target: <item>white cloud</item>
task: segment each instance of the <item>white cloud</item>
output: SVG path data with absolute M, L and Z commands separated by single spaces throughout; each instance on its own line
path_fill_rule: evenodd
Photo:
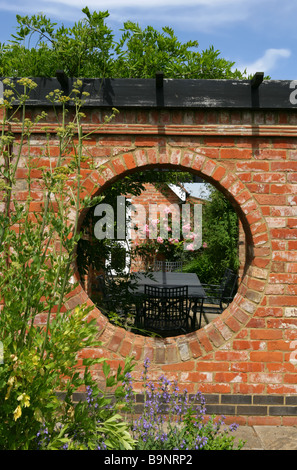
M 264 55 L 252 63 L 242 65 L 238 64 L 237 68 L 240 68 L 240 70 L 246 69 L 248 74 L 252 74 L 258 72 L 263 72 L 268 75 L 277 65 L 280 59 L 288 59 L 291 55 L 291 51 L 288 49 L 278 49 L 270 48 L 265 51 Z
M 98 0 L 53 0 L 49 2 L 46 0 L 40 0 L 37 4 L 31 0 L 13 0 L 10 2 L 7 0 L 0 0 L 0 11 L 8 11 L 23 14 L 31 14 L 41 12 L 49 16 L 53 15 L 57 18 L 64 21 L 68 20 L 72 21 L 77 20 L 83 17 L 82 8 L 88 5 L 90 11 L 101 11 L 108 10 L 110 13 L 110 19 L 122 23 L 123 19 L 128 18 L 134 21 L 142 17 L 146 23 L 150 22 L 168 24 L 172 22 L 187 27 L 190 25 L 197 30 L 207 30 L 212 29 L 218 26 L 246 20 L 252 8 L 251 3 L 257 0 L 252 0 L 248 3 L 244 0 L 183 0 L 182 4 L 179 0 L 101 0 L 98 4 Z
M 184 0 L 181 6 L 180 0 L 142 0 L 141 2 L 138 0 L 101 0 L 99 4 L 97 0 L 89 0 L 87 4 L 90 9 L 102 10 L 118 8 L 116 9 L 136 8 L 140 9 L 155 8 L 164 8 L 180 7 L 181 9 L 192 6 L 196 7 L 203 6 L 211 8 L 215 8 L 220 7 L 225 8 L 229 5 L 236 5 L 240 3 L 245 3 L 244 0 Z M 51 0 L 54 2 L 79 8 L 83 8 L 86 4 L 85 0 Z

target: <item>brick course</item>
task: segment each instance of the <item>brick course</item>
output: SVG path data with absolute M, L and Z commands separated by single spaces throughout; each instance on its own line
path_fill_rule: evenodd
M 105 185 L 130 172 L 139 169 L 168 167 L 190 171 L 208 181 L 223 192 L 237 210 L 245 235 L 246 256 L 240 287 L 232 304 L 218 317 L 199 331 L 175 338 L 157 339 L 142 337 L 111 325 L 94 305 L 92 315 L 97 318 L 99 336 L 103 347 L 93 351 L 81 350 L 80 359 L 98 354 L 107 357 L 113 367 L 123 362 L 126 356 L 132 355 L 136 358 L 135 377 L 139 378 L 144 358 L 151 359 L 151 371 L 155 378 L 162 373 L 179 381 L 180 388 L 194 393 L 199 390 L 206 395 L 209 411 L 224 414 L 237 419 L 240 424 L 296 424 L 297 376 L 295 357 L 297 334 L 297 195 L 297 129 L 295 112 L 228 110 L 173 110 L 143 109 L 139 111 L 121 109 L 115 122 L 105 125 L 95 132 L 86 145 L 94 162 L 104 164 L 104 171 L 82 169 L 82 184 L 88 194 L 96 195 L 104 190 Z M 95 131 L 97 122 L 101 120 L 101 109 L 91 108 L 85 110 L 84 129 Z M 73 307 L 81 302 L 90 301 L 81 287 L 69 298 L 66 306 Z M 22 182 L 27 176 L 25 168 L 20 167 L 17 173 L 16 199 L 23 200 Z M 31 211 L 40 209 L 41 192 L 37 190 L 40 173 L 37 168 L 32 176 L 36 189 L 35 199 Z M 50 155 L 44 155 L 40 164 L 49 166 L 49 159 L 55 164 L 57 142 L 53 139 L 50 148 Z M 33 148 L 34 154 L 41 155 L 43 136 L 41 125 L 37 130 Z M 102 380 L 100 367 L 94 369 L 94 376 Z

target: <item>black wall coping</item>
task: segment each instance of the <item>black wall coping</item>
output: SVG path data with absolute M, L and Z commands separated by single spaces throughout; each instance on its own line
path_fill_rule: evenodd
M 250 80 L 213 80 L 191 79 L 163 79 L 160 83 L 160 76 L 155 79 L 93 79 L 83 78 L 81 91 L 90 93 L 85 102 L 86 107 L 144 108 L 197 108 L 220 109 L 259 109 L 292 110 L 297 109 L 297 80 L 290 81 L 284 80 L 265 80 L 258 84 Z M 76 79 L 63 76 L 63 81 L 58 74 L 59 79 L 55 77 L 49 78 L 32 78 L 38 85 L 36 89 L 31 92 L 27 105 L 34 106 L 46 106 L 51 105 L 45 97 L 51 92 L 57 89 L 62 90 L 67 94 L 70 92 Z M 2 83 L 3 77 L 0 77 L 0 95 L 7 86 Z M 18 90 L 22 93 L 22 89 L 17 83 L 18 79 L 14 77 L 13 81 L 16 85 Z

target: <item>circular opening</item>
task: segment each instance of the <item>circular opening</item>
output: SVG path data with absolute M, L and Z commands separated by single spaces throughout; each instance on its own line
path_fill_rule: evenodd
M 109 180 L 102 190 L 98 191 L 103 198 L 81 216 L 82 238 L 77 249 L 77 264 L 82 284 L 89 297 L 110 322 L 139 334 L 161 337 L 174 336 L 198 330 L 222 313 L 232 301 L 239 283 L 246 271 L 253 254 L 249 242 L 250 236 L 245 224 L 240 221 L 244 214 L 228 189 L 206 175 L 190 169 L 167 165 L 143 167 L 141 172 L 136 169 Z M 185 292 L 173 292 L 173 287 L 188 286 L 187 293 L 189 309 L 188 327 L 166 329 L 157 322 L 157 328 L 153 328 L 146 322 L 135 322 L 135 315 L 144 308 L 144 285 L 151 285 L 152 275 L 158 287 L 162 284 L 162 296 L 158 288 L 159 301 L 156 317 L 165 309 L 172 314 L 173 307 L 168 305 L 168 299 L 178 294 L 185 296 Z M 200 184 L 211 182 L 211 186 L 204 185 L 204 193 L 197 197 L 189 192 L 189 179 L 194 179 L 201 179 Z M 160 227 L 162 214 L 156 213 L 156 218 L 149 212 L 150 206 L 162 205 L 167 226 Z M 173 230 L 177 227 L 171 206 L 178 207 L 180 238 L 173 237 Z M 145 273 L 145 281 L 141 280 L 141 289 L 135 290 L 135 274 L 141 271 Z M 182 260 L 182 269 L 175 264 L 175 272 L 183 271 L 180 274 L 167 274 L 173 267 L 168 265 Z M 188 274 L 196 275 L 201 286 L 200 290 L 191 283 Z M 135 224 L 133 205 L 137 207 L 136 215 L 144 207 L 145 218 L 138 217 Z M 128 224 L 133 230 L 133 239 L 125 238 Z M 193 219 L 194 211 L 202 225 L 198 227 Z M 191 226 L 188 234 L 184 228 L 188 221 Z M 181 308 L 182 302 L 174 301 L 177 310 Z M 157 296 L 156 292 L 150 292 L 151 296 Z M 160 270 L 155 280 L 156 269 Z M 167 297 L 167 302 L 162 297 L 163 293 Z M 152 302 L 156 308 L 156 298 Z M 230 276 L 230 269 L 235 275 Z

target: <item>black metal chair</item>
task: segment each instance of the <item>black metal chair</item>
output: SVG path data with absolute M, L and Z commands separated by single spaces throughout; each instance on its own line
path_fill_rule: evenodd
M 188 287 L 163 287 L 144 285 L 144 296 L 142 304 L 136 313 L 135 324 L 137 329 L 156 333 L 163 337 L 183 334 L 192 331 L 193 323 L 190 314 L 190 305 L 188 297 Z
M 238 275 L 231 270 L 227 268 L 224 273 L 221 283 L 219 285 L 201 284 L 204 289 L 206 296 L 203 300 L 203 304 L 200 311 L 199 328 L 201 327 L 202 315 L 206 318 L 205 315 L 208 314 L 221 314 L 227 307 L 233 299 L 236 292 L 237 288 Z
M 95 287 L 98 294 L 99 292 L 100 298 L 100 306 L 104 311 L 104 313 L 112 311 L 114 311 L 115 305 L 114 298 L 111 293 L 109 288 L 103 275 L 98 275 L 95 280 Z
M 95 289 L 100 298 L 98 306 L 107 317 L 115 319 L 116 314 L 119 321 L 122 317 L 123 323 L 131 316 L 134 318 L 136 313 L 136 304 L 138 300 L 133 293 L 133 289 L 131 291 L 131 285 L 124 280 L 117 281 L 113 276 L 107 275 L 100 275 L 96 277 L 96 282 Z
M 154 271 L 176 272 L 182 272 L 183 262 L 181 261 L 170 261 L 156 260 L 154 264 Z

